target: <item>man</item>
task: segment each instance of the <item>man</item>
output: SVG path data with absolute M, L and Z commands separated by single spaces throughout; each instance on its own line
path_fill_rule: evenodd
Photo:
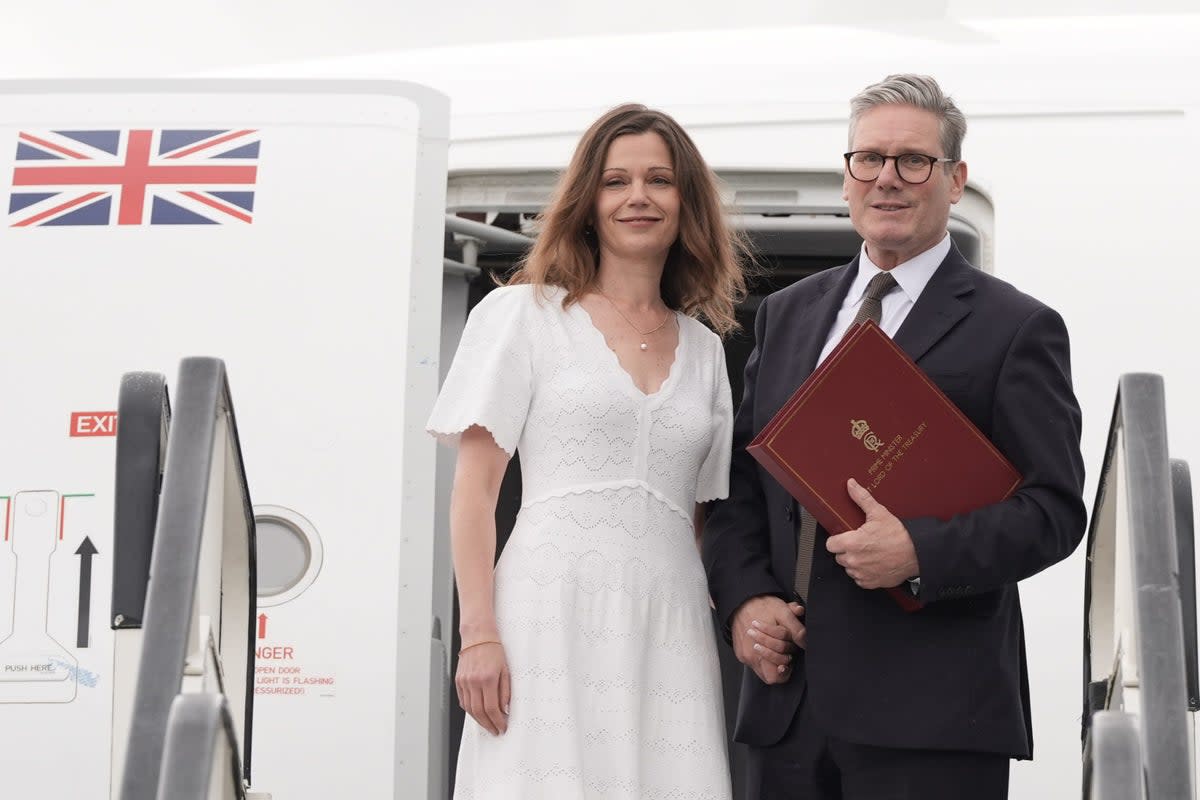
M 880 800 L 895 798 L 1006 798 L 1010 758 L 1032 757 L 1032 733 L 1018 581 L 1064 558 L 1078 545 L 1085 528 L 1079 408 L 1071 387 L 1068 338 L 1063 321 L 1052 309 L 968 264 L 946 234 L 950 207 L 962 197 L 968 170 L 960 155 L 966 119 L 931 77 L 894 74 L 853 98 L 843 195 L 864 248 L 852 263 L 817 274 L 764 299 L 756 316 L 756 347 L 746 366 L 744 398 L 736 419 L 730 496 L 716 507 L 706 523 L 704 555 L 714 601 L 745 669 L 735 738 L 749 745 L 749 798 Z M 846 488 L 868 517 L 862 528 L 832 536 L 818 529 L 808 558 L 796 556 L 806 513 L 745 451 L 746 446 L 841 338 L 860 312 L 876 320 L 1018 469 L 1025 480 L 1010 499 L 943 522 L 932 518 L 898 519 L 853 481 Z M 915 593 L 926 607 L 908 614 L 881 588 L 898 586 Z

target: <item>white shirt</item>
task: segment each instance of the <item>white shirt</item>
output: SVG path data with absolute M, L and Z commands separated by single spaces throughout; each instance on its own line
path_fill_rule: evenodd
M 950 251 L 951 241 L 948 232 L 938 244 L 890 270 L 898 285 L 882 298 L 880 326 L 889 337 L 894 336 L 938 267 Z M 883 271 L 869 259 L 865 242 L 861 250 L 858 273 L 850 287 L 832 326 L 817 363 L 822 363 L 843 336 L 858 312 L 863 300 L 869 281 L 876 275 Z

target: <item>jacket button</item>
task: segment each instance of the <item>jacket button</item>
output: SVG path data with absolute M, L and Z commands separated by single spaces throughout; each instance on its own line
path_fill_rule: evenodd
M 785 517 L 786 521 L 791 522 L 793 518 L 793 514 L 792 507 L 789 505 L 785 507 Z

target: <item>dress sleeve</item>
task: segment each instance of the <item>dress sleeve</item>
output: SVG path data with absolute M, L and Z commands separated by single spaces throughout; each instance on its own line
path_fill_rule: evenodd
M 713 403 L 713 433 L 709 452 L 700 468 L 695 501 L 699 503 L 728 498 L 730 465 L 732 446 L 732 402 L 723 344 L 718 340 L 714 346 Z
M 425 429 L 445 444 L 456 446 L 462 433 L 474 424 L 488 429 L 497 444 L 510 456 L 514 453 L 524 427 L 532 396 L 533 378 L 529 305 L 533 300 L 528 286 L 517 286 L 494 289 L 470 313 L 452 364 Z

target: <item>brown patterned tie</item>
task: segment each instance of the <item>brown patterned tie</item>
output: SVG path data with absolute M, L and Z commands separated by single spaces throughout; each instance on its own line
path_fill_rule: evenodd
M 815 518 L 801 506 L 800 511 L 797 538 L 797 557 L 794 581 L 794 590 L 806 603 L 810 580 L 817 525 Z M 878 324 L 881 318 L 882 306 L 882 298 L 898 284 L 889 272 L 881 272 L 870 280 L 859 309 L 849 329 L 856 325 L 869 319 Z

